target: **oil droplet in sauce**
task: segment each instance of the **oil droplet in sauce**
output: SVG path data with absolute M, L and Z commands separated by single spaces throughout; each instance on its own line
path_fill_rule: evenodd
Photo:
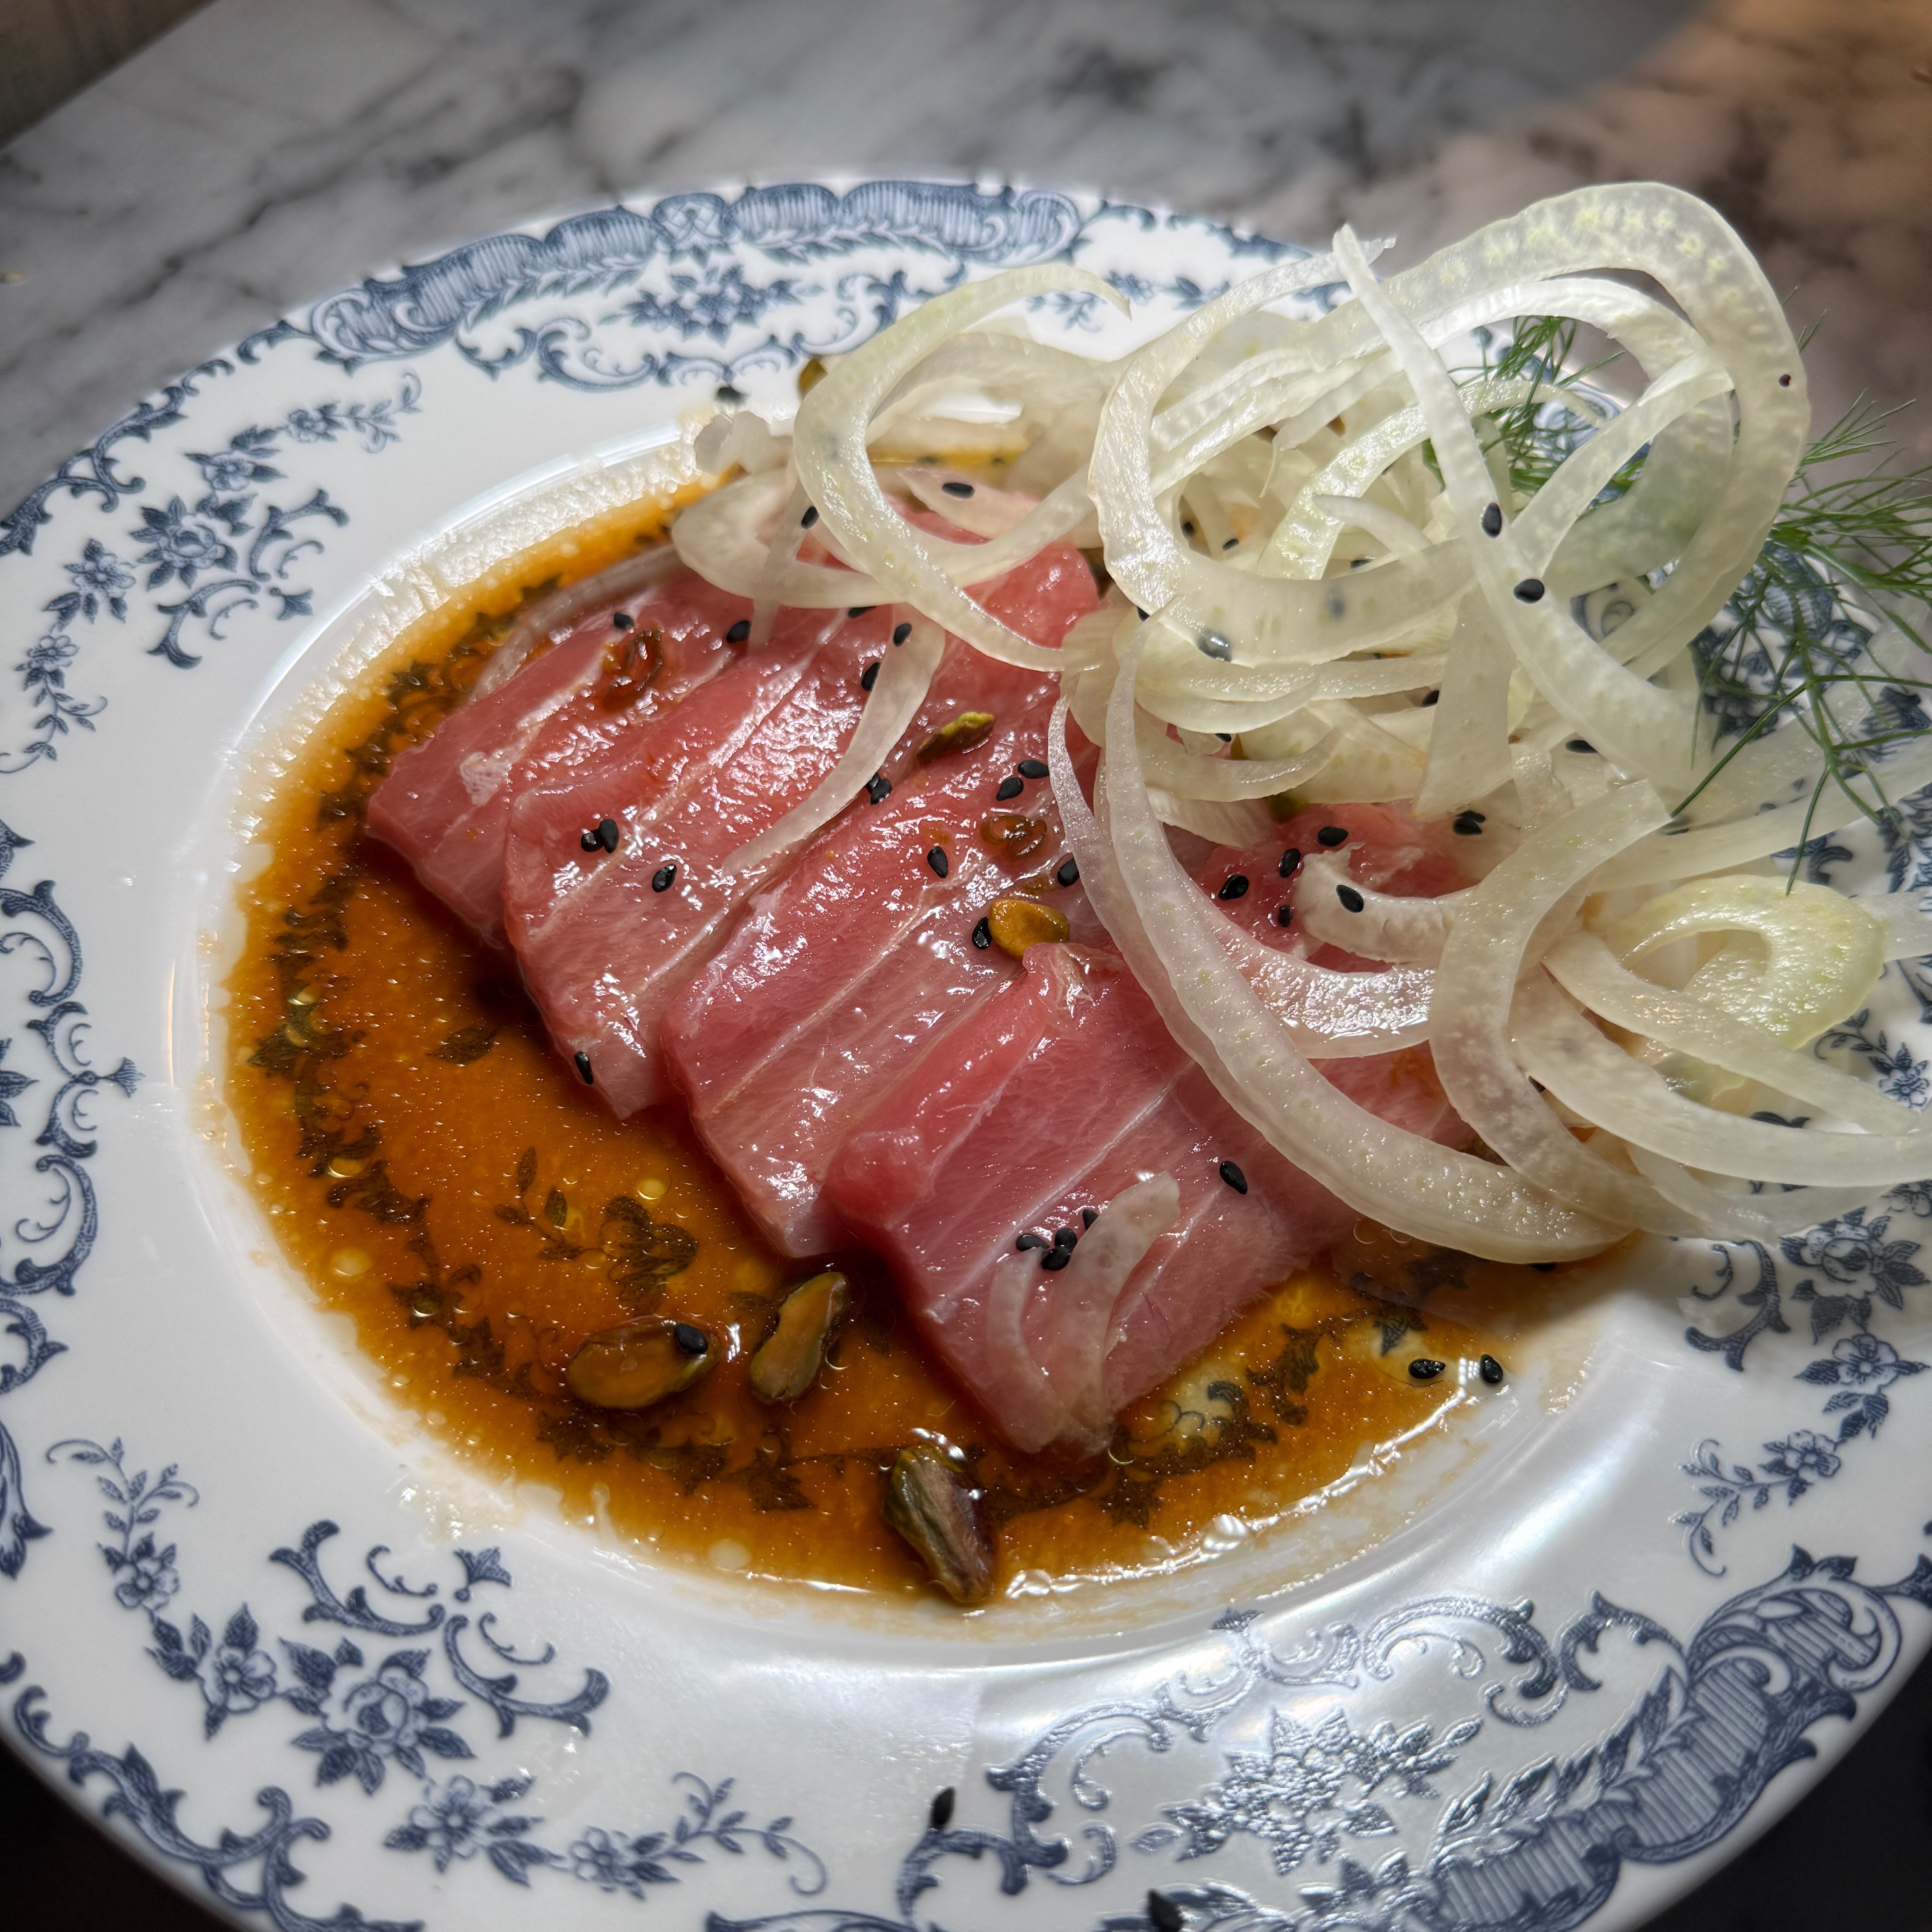
M 522 586 L 456 599 L 401 638 L 391 655 L 332 706 L 262 806 L 257 833 L 272 856 L 242 893 L 245 945 L 230 981 L 228 1094 L 258 1197 L 286 1253 L 328 1307 L 345 1312 L 404 1408 L 487 1473 L 560 1491 L 566 1515 L 711 1569 L 910 1595 L 928 1588 L 918 1564 L 881 1518 L 882 1472 L 917 1435 L 956 1445 L 999 1528 L 1001 1591 L 1030 1594 L 1069 1578 L 1160 1570 L 1233 1546 L 1472 1388 L 1482 1355 L 1508 1356 L 1491 1318 L 1540 1288 L 1546 1278 L 1400 1243 L 1364 1224 L 1333 1267 L 1275 1286 L 1167 1384 L 1123 1413 L 1107 1455 L 1080 1466 L 1012 1453 L 917 1341 L 879 1267 L 866 1256 L 839 1256 L 853 1294 L 815 1385 L 790 1408 L 769 1408 L 751 1395 L 746 1362 L 772 1328 L 785 1293 L 817 1269 L 771 1253 L 674 1111 L 616 1123 L 552 1052 L 508 958 L 475 940 L 361 827 L 364 803 L 399 748 L 424 738 L 461 698 L 526 598 L 607 566 L 661 534 L 663 514 L 635 508 L 524 560 Z M 643 1315 L 700 1324 L 722 1342 L 719 1365 L 683 1395 L 636 1414 L 598 1411 L 572 1398 L 563 1372 L 587 1336 Z M 1424 1383 L 1407 1366 L 1424 1348 L 1447 1372 Z

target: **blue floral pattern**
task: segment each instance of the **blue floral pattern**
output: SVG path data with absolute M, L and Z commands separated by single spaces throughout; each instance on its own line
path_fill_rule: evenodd
M 823 1862 L 790 1832 L 789 1816 L 757 1825 L 729 1804 L 734 1785 L 677 1773 L 686 1805 L 668 1830 L 636 1832 L 593 1826 L 562 1852 L 530 1837 L 542 1816 L 506 1808 L 530 1794 L 535 1780 L 516 1774 L 479 1784 L 466 1774 L 439 1780 L 430 1761 L 473 1761 L 477 1750 L 452 1724 L 469 1700 L 443 1694 L 434 1680 L 434 1647 L 406 1647 L 374 1658 L 346 1636 L 328 1651 L 284 1636 L 272 1654 L 256 1616 L 244 1603 L 226 1618 L 218 1638 L 198 1615 L 184 1629 L 164 1613 L 182 1589 L 176 1544 L 161 1544 L 154 1529 L 168 1505 L 195 1508 L 200 1494 L 172 1463 L 155 1473 L 128 1468 L 124 1445 L 76 1439 L 54 1444 L 47 1459 L 93 1468 L 112 1540 L 100 1545 L 120 1606 L 145 1616 L 154 1641 L 148 1654 L 170 1678 L 196 1686 L 203 1702 L 203 1736 L 212 1739 L 227 1722 L 282 1702 L 319 1721 L 290 1738 L 294 1748 L 317 1754 L 315 1784 L 322 1788 L 351 1779 L 369 1796 L 381 1791 L 392 1769 L 419 1780 L 422 1798 L 382 1840 L 388 1850 L 429 1852 L 439 1872 L 482 1851 L 499 1875 L 524 1886 L 538 1868 L 566 1872 L 602 1889 L 645 1897 L 646 1888 L 676 1882 L 676 1867 L 702 1864 L 708 1849 L 738 1856 L 755 1844 L 778 1862 L 796 1865 L 792 1889 L 808 1897 L 826 1882 Z M 389 1638 L 441 1631 L 442 1661 L 456 1689 L 471 1693 L 496 1717 L 499 1740 L 513 1736 L 518 1719 L 548 1720 L 587 1735 L 610 1684 L 602 1671 L 588 1670 L 574 1694 L 539 1701 L 517 1696 L 518 1676 L 483 1676 L 458 1642 L 470 1619 L 446 1612 L 435 1582 L 415 1587 L 378 1567 L 387 1549 L 371 1548 L 363 1565 L 380 1594 L 359 1582 L 343 1595 L 326 1577 L 320 1552 L 340 1531 L 323 1521 L 268 1560 L 294 1572 L 308 1588 L 301 1618 Z M 454 1552 L 464 1580 L 451 1594 L 464 1601 L 482 1582 L 513 1587 L 496 1549 Z M 495 1659 L 524 1669 L 548 1667 L 556 1652 L 523 1658 L 495 1638 L 487 1614 L 476 1628 Z M 384 1603 L 427 1606 L 392 1616 Z M 25 1735 L 50 1749 L 22 1714 Z
M 1578 1750 L 1540 1754 L 1502 1779 L 1488 1769 L 1446 1800 L 1434 1781 L 1453 1771 L 1484 1721 L 1379 1727 L 1364 1737 L 1339 1709 L 1306 1725 L 1270 1707 L 1256 1750 L 1227 1751 L 1225 1774 L 1132 1840 L 1135 1851 L 1184 1869 L 1250 1834 L 1266 1843 L 1278 1876 L 1321 1870 L 1321 1882 L 1298 1878 L 1293 1906 L 1224 1882 L 1160 1882 L 1142 1911 L 1099 1918 L 1096 1932 L 1468 1932 L 1507 1924 L 1512 1932 L 1570 1932 L 1602 1906 L 1624 1864 L 1675 1862 L 1716 1841 L 1804 1744 L 1804 1730 L 1883 1679 L 1900 1654 L 1900 1606 L 1932 1608 L 1932 1560 L 1889 1585 L 1857 1584 L 1851 1562 L 1794 1552 L 1780 1574 L 1725 1601 L 1683 1642 L 1659 1623 L 1598 1596 L 1552 1637 L 1536 1626 L 1528 1608 L 1446 1596 L 1399 1607 L 1364 1630 L 1333 1627 L 1285 1653 L 1258 1636 L 1253 1612 L 1223 1615 L 1226 1652 L 1217 1667 L 1163 1684 L 1151 1700 L 1098 1703 L 1067 1714 L 984 1781 L 1007 1804 L 1004 1828 L 957 1823 L 950 1792 L 900 1864 L 892 1910 L 794 1910 L 754 1918 L 710 1918 L 708 1932 L 917 1932 L 938 1923 L 926 1901 L 950 1859 L 994 1862 L 1010 1898 L 1041 1879 L 1068 1888 L 1094 1885 L 1116 1872 L 1120 1845 L 1106 1822 L 1083 1827 L 1084 1866 L 1066 1838 L 1040 1835 L 1056 1810 L 1051 1778 L 1090 1816 L 1108 1811 L 1112 1794 L 1094 1777 L 1095 1760 L 1131 1742 L 1162 1754 L 1207 1742 L 1248 1718 L 1253 1700 L 1326 1686 L 1346 1694 L 1433 1646 L 1451 1652 L 1475 1705 L 1508 1730 L 1537 1732 L 1574 1700 L 1593 1699 L 1604 1687 L 1583 1660 L 1618 1630 L 1658 1660 L 1652 1686 Z M 1406 1840 L 1367 1865 L 1354 1854 L 1364 1840 Z M 1492 1634 L 1500 1641 L 1499 1670 L 1482 1648 Z
M 321 550 L 321 541 L 296 526 L 341 527 L 349 515 L 322 488 L 285 509 L 258 494 L 286 474 L 266 459 L 280 454 L 281 441 L 310 444 L 354 435 L 372 454 L 400 440 L 397 418 L 417 412 L 421 382 L 410 374 L 393 396 L 379 401 L 297 409 L 274 427 L 249 426 L 236 432 L 224 448 L 182 454 L 196 472 L 200 492 L 191 501 L 179 492 L 137 506 L 140 522 L 125 531 L 133 552 L 124 559 L 97 537 L 86 540 L 79 560 L 64 566 L 71 586 L 45 604 L 50 624 L 14 668 L 34 715 L 26 742 L 0 755 L 0 772 L 19 772 L 58 755 L 58 740 L 77 730 L 92 732 L 106 700 L 77 696 L 68 688 L 68 670 L 78 654 L 75 625 L 128 621 L 128 592 L 180 589 L 178 598 L 148 598 L 159 634 L 148 650 L 182 669 L 200 661 L 190 644 L 221 640 L 232 618 L 268 600 L 280 621 L 312 616 L 314 590 L 292 584 L 290 572 L 302 556 Z M 117 476 L 98 460 L 94 482 L 68 479 L 71 490 L 94 489 L 108 509 L 146 483 Z M 31 549 L 34 522 L 17 511 L 0 533 L 21 551 Z
M 1227 1774 L 1192 1802 L 1163 1808 L 1172 1826 L 1153 1828 L 1136 1838 L 1136 1849 L 1150 1852 L 1178 1843 L 1180 1857 L 1195 1859 L 1220 1850 L 1235 1834 L 1250 1834 L 1268 1844 L 1276 1874 L 1284 1876 L 1310 1861 L 1329 1865 L 1340 1858 L 1345 1839 L 1369 1839 L 1394 1834 L 1396 1821 L 1374 1794 L 1385 1786 L 1408 1798 L 1436 1800 L 1442 1796 L 1430 1779 L 1454 1768 L 1458 1750 L 1481 1730 L 1481 1720 L 1472 1718 L 1452 1727 L 1438 1743 L 1430 1725 L 1420 1722 L 1400 1732 L 1386 1721 L 1367 1736 L 1358 1736 L 1340 1709 L 1309 1727 L 1278 1709 L 1270 1712 L 1265 1751 L 1229 1753 Z
M 34 842 L 0 823 L 0 958 L 16 956 L 36 967 L 40 982 L 26 989 L 22 1024 L 38 1042 L 43 1072 L 31 1076 L 14 1066 L 0 1066 L 0 1130 L 22 1126 L 15 1103 L 45 1082 L 33 1170 L 40 1197 L 11 1226 L 14 1239 L 26 1251 L 9 1264 L 0 1258 L 0 1324 L 19 1348 L 18 1360 L 0 1361 L 0 1398 L 25 1387 L 64 1350 L 39 1311 L 49 1296 L 70 1296 L 96 1240 L 98 1209 L 86 1164 L 98 1150 L 93 1132 L 93 1102 L 104 1086 L 130 1096 L 142 1076 L 127 1058 L 105 1075 L 92 1064 L 88 1008 L 74 996 L 82 982 L 84 962 L 78 933 L 56 901 L 54 881 L 43 879 L 28 892 L 4 882 L 18 853 Z M 33 1541 L 47 1532 L 27 1506 L 21 1455 L 10 1432 L 0 1423 L 0 1577 L 18 1576 Z M 12 1037 L 0 1042 L 0 1062 L 13 1050 Z M 160 1570 L 143 1589 L 161 1588 Z
M 372 1660 L 346 1636 L 328 1650 L 284 1636 L 272 1655 L 255 1616 L 245 1603 L 226 1618 L 219 1638 L 198 1614 L 184 1628 L 163 1611 L 181 1588 L 174 1544 L 160 1546 L 153 1528 L 166 1504 L 194 1507 L 199 1495 L 171 1464 L 154 1475 L 127 1470 L 123 1445 L 75 1439 L 54 1444 L 47 1459 L 90 1466 L 110 1506 L 104 1520 L 119 1540 L 100 1545 L 122 1606 L 146 1614 L 154 1641 L 148 1654 L 168 1677 L 197 1686 L 204 1704 L 203 1735 L 212 1738 L 227 1720 L 281 1702 L 318 1722 L 290 1738 L 295 1748 L 317 1754 L 316 1783 L 324 1786 L 352 1777 L 366 1794 L 376 1793 L 392 1766 L 420 1779 L 428 1776 L 428 1760 L 469 1760 L 476 1754 L 466 1737 L 448 1724 L 466 1701 L 439 1693 L 430 1679 L 432 1648 L 402 1648 Z M 364 1566 L 382 1595 L 373 1602 L 364 1583 L 340 1595 L 325 1574 L 320 1551 L 340 1532 L 331 1522 L 312 1524 L 296 1546 L 277 1549 L 269 1560 L 296 1572 L 309 1592 L 302 1621 L 333 1623 L 363 1634 L 393 1639 L 440 1632 L 442 1658 L 456 1689 L 471 1693 L 497 1718 L 499 1736 L 512 1736 L 519 1718 L 546 1719 L 589 1734 L 591 1714 L 609 1694 L 608 1677 L 592 1669 L 573 1695 L 539 1700 L 518 1697 L 518 1676 L 484 1677 L 459 1643 L 470 1619 L 446 1612 L 436 1582 L 415 1588 L 377 1568 L 386 1549 L 370 1550 Z M 465 1580 L 454 1594 L 463 1601 L 484 1580 L 509 1589 L 512 1580 L 495 1549 L 455 1552 Z M 493 1635 L 494 1616 L 484 1615 L 476 1631 L 496 1662 L 542 1669 L 555 1661 L 552 1648 L 536 1658 L 520 1658 Z M 383 1598 L 428 1605 L 420 1613 L 397 1617 L 379 1607 Z
M 1714 1244 L 1715 1280 L 1698 1295 L 1714 1301 L 1732 1294 L 1750 1318 L 1728 1334 L 1714 1335 L 1693 1326 L 1684 1338 L 1695 1349 L 1722 1354 L 1730 1367 L 1742 1373 L 1748 1351 L 1762 1335 L 1790 1334 L 1784 1307 L 1787 1300 L 1806 1310 L 1814 1347 L 1849 1324 L 1852 1328 L 1795 1375 L 1798 1383 L 1831 1391 L 1820 1413 L 1836 1422 L 1829 1435 L 1806 1427 L 1762 1445 L 1767 1454 L 1755 1465 L 1726 1460 L 1715 1439 L 1700 1441 L 1683 1472 L 1696 1484 L 1706 1507 L 1678 1514 L 1693 1561 L 1713 1576 L 1725 1574 L 1716 1558 L 1715 1534 L 1736 1522 L 1745 1507 L 1761 1510 L 1778 1492 L 1794 1504 L 1816 1484 L 1835 1479 L 1845 1466 L 1842 1451 L 1859 1438 L 1874 1438 L 1891 1413 L 1891 1388 L 1932 1365 L 1906 1358 L 1870 1328 L 1879 1307 L 1903 1312 L 1906 1292 L 1926 1286 L 1928 1278 L 1914 1259 L 1922 1244 L 1891 1236 L 1893 1216 L 1861 1208 L 1781 1240 L 1777 1258 L 1760 1244 Z M 1889 1198 L 1900 1210 L 1932 1219 L 1932 1189 L 1918 1185 L 1892 1190 Z M 1783 1286 L 1779 1262 L 1808 1272 L 1787 1289 Z M 1739 1255 L 1755 1260 L 1750 1286 L 1740 1287 Z
M 560 1852 L 529 1835 L 544 1821 L 539 1816 L 504 1808 L 527 1795 L 531 1780 L 513 1777 L 481 1790 L 465 1776 L 425 1786 L 424 1801 L 383 1841 L 388 1850 L 429 1852 L 440 1873 L 454 1860 L 474 1858 L 480 1851 L 501 1876 L 524 1886 L 538 1870 L 564 1873 L 601 1891 L 644 1900 L 651 1888 L 678 1883 L 680 1868 L 701 1864 L 707 1847 L 737 1857 L 755 1845 L 779 1863 L 798 1866 L 790 1882 L 796 1894 L 812 1898 L 823 1890 L 828 1876 L 822 1859 L 789 1832 L 789 1816 L 754 1826 L 744 1810 L 729 1808 L 735 1782 L 728 1778 L 714 1786 L 692 1773 L 680 1773 L 673 1781 L 682 1790 L 684 1805 L 668 1828 L 633 1832 L 598 1826 L 590 1827 Z

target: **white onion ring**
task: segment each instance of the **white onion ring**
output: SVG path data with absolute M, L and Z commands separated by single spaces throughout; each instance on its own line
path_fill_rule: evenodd
M 845 751 L 811 794 L 764 832 L 736 849 L 725 862 L 725 869 L 741 878 L 765 872 L 774 861 L 818 831 L 854 801 L 904 734 L 923 700 L 944 654 L 945 638 L 934 625 L 916 617 L 905 644 L 885 652 L 877 678 Z

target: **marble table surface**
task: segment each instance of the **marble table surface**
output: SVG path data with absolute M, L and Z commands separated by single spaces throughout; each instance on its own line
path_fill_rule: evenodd
M 1911 0 L 218 0 L 0 152 L 0 503 L 9 504 L 143 392 L 286 309 L 365 272 L 503 226 L 617 196 L 820 172 L 918 172 L 1101 188 L 1305 240 L 1324 237 L 1341 218 L 1397 238 L 1392 265 L 1538 196 L 1590 181 L 1662 178 L 1712 199 L 1756 249 L 1798 320 L 1826 320 L 1808 356 L 1821 423 L 1860 392 L 1904 402 L 1932 382 L 1932 6 Z M 1914 1932 L 1932 1922 L 1932 1672 L 1922 1671 L 1841 1767 L 1756 1848 L 1660 1923 L 1684 1932 L 1858 1923 L 1864 1932 Z M 0 1889 L 32 1926 L 182 1927 L 205 1922 L 60 1816 L 9 1761 L 0 1768 Z M 1932 406 L 1908 416 L 1903 436 L 1920 460 L 1932 459 Z

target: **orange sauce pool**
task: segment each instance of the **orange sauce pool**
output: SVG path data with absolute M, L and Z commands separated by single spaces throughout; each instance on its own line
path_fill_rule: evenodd
M 1411 1246 L 1366 1223 L 1328 1270 L 1279 1284 L 1168 1383 L 1124 1414 L 1108 1456 L 1084 1468 L 1012 1453 L 918 1342 L 876 1263 L 844 1256 L 856 1294 L 816 1385 L 790 1408 L 768 1408 L 750 1393 L 745 1360 L 769 1331 L 784 1292 L 814 1270 L 775 1256 L 740 1214 L 729 1188 L 672 1109 L 616 1124 L 552 1053 L 509 957 L 477 942 L 362 826 L 362 808 L 398 749 L 425 736 L 464 694 L 520 603 L 538 590 L 598 570 L 662 532 L 664 507 L 634 508 L 522 559 L 520 585 L 454 600 L 418 624 L 325 716 L 260 814 L 270 861 L 242 895 L 244 946 L 229 982 L 227 1093 L 258 1196 L 287 1256 L 327 1306 L 346 1312 L 406 1409 L 493 1477 L 538 1481 L 639 1543 L 727 1569 L 901 1594 L 928 1588 L 921 1565 L 880 1517 L 881 1470 L 920 1433 L 963 1449 L 999 1526 L 1001 1585 L 1024 1570 L 1062 1578 L 1165 1569 L 1198 1557 L 1216 1517 L 1265 1523 L 1342 1475 L 1365 1446 L 1409 1432 L 1454 1395 L 1465 1365 L 1503 1349 L 1484 1330 L 1482 1311 L 1520 1303 L 1539 1276 Z M 720 1366 L 687 1394 L 636 1414 L 592 1409 L 568 1394 L 563 1370 L 586 1336 L 644 1312 L 702 1323 L 726 1340 Z M 1408 1374 L 1418 1355 L 1448 1364 L 1432 1382 Z

